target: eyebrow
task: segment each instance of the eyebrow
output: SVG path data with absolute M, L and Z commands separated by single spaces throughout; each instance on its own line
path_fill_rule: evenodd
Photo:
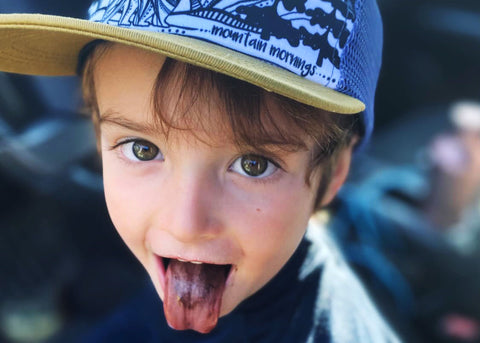
M 145 123 L 133 121 L 120 115 L 119 113 L 113 110 L 109 109 L 100 115 L 99 123 L 100 125 L 105 124 L 109 124 L 118 126 L 134 131 L 149 135 L 158 135 L 158 130 L 154 124 Z
M 115 125 L 150 136 L 159 136 L 159 129 L 157 125 L 150 123 L 137 122 L 124 117 L 118 112 L 112 109 L 108 109 L 100 115 L 99 121 L 99 125 L 106 124 Z M 305 145 L 300 143 L 279 141 L 270 137 L 257 143 L 255 146 L 251 144 L 239 144 L 238 147 L 247 151 L 254 147 L 254 150 L 258 149 L 261 152 L 280 159 L 280 155 L 273 151 L 275 148 L 282 147 L 284 152 L 290 152 L 305 151 L 309 149 Z

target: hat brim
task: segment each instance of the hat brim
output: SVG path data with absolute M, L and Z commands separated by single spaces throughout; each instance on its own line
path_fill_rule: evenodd
M 288 71 L 244 54 L 201 40 L 170 34 L 129 29 L 80 19 L 38 14 L 1 14 L 0 19 L 0 71 L 15 73 L 50 76 L 75 75 L 80 50 L 92 40 L 99 39 L 115 42 L 151 51 L 225 74 L 312 106 L 336 113 L 353 114 L 362 112 L 366 106 L 359 100 L 313 82 Z

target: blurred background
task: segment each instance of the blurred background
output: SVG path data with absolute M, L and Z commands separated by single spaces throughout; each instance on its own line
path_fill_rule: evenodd
M 369 149 L 355 161 L 351 178 L 328 213 L 337 213 L 329 223 L 348 259 L 362 278 L 384 314 L 407 342 L 480 342 L 480 254 L 479 244 L 480 218 L 480 156 L 480 3 L 476 0 L 378 0 L 384 23 L 384 59 L 376 100 L 376 131 Z M 0 73 L 0 342 L 74 342 L 144 285 L 147 276 L 123 244 L 109 221 L 103 198 L 101 175 L 92 128 L 88 118 L 80 114 L 82 107 L 78 81 L 74 78 L 34 77 Z M 1 0 L 0 13 L 43 13 L 84 17 L 90 0 Z

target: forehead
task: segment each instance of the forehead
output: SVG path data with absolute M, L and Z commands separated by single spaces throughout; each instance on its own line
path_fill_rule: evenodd
M 161 69 L 165 60 L 164 56 L 121 45 L 112 45 L 101 54 L 95 64 L 94 75 L 95 88 L 100 114 L 113 111 L 123 114 L 133 113 L 146 115 L 149 111 L 152 91 L 155 82 L 156 76 Z M 140 119 L 147 120 L 147 116 Z
M 94 67 L 94 78 L 96 94 L 100 116 L 112 113 L 162 129 L 166 127 L 162 121 L 168 121 L 169 125 L 174 122 L 179 127 L 206 131 L 213 131 L 218 135 L 221 130 L 224 134 L 228 126 L 223 115 L 225 108 L 218 91 L 215 87 L 199 87 L 200 89 L 188 85 L 194 82 L 188 74 L 172 72 L 169 77 L 158 80 L 159 73 L 165 69 L 166 56 L 134 48 L 115 44 L 108 47 L 101 55 Z M 157 105 L 161 99 L 161 109 Z

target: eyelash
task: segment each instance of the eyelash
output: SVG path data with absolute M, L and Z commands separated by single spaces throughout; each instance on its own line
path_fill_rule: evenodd
M 138 141 L 144 139 L 141 139 L 137 137 L 127 137 L 119 140 L 113 145 L 108 149 L 110 150 L 114 150 L 121 146 L 122 145 L 132 142 Z

